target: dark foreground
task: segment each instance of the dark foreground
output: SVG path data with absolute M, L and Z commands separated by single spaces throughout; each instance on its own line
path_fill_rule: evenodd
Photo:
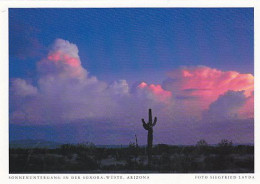
M 148 167 L 145 147 L 139 147 L 132 144 L 124 148 L 98 148 L 93 145 L 78 144 L 80 145 L 62 145 L 60 148 L 52 149 L 37 148 L 33 149 L 26 149 L 18 148 L 9 150 L 9 156 L 10 173 L 254 173 L 254 146 L 247 146 L 243 145 L 233 146 L 228 145 L 208 146 L 181 146 L 157 145 L 153 147 L 153 156 L 152 165 Z

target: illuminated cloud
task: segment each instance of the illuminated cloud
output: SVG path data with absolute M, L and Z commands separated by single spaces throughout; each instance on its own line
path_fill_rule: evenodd
M 71 123 L 83 123 L 89 128 L 90 132 L 100 132 L 104 131 L 106 135 L 115 136 L 110 139 L 116 139 L 120 131 L 129 132 L 127 134 L 142 133 L 141 119 L 147 114 L 147 109 L 152 108 L 159 120 L 158 124 L 156 127 L 159 134 L 174 135 L 168 139 L 177 140 L 189 135 L 191 137 L 198 137 L 196 132 L 189 133 L 190 127 L 199 129 L 209 122 L 217 119 L 221 122 L 214 123 L 215 128 L 218 123 L 222 124 L 226 121 L 233 125 L 233 120 L 238 119 L 244 119 L 246 123 L 248 118 L 253 118 L 254 86 L 254 77 L 250 74 L 243 74 L 233 71 L 226 72 L 202 66 L 181 68 L 168 73 L 168 78 L 161 84 L 150 84 L 143 82 L 130 87 L 126 80 L 118 80 L 109 84 L 100 80 L 94 76 L 91 76 L 86 69 L 82 67 L 77 46 L 65 40 L 57 39 L 52 46 L 47 56 L 37 63 L 37 68 L 39 73 L 39 77 L 35 85 L 33 85 L 22 79 L 12 79 L 10 87 L 10 122 L 16 124 L 51 124 L 53 125 Z
M 46 75 L 59 75 L 64 78 L 65 77 L 71 77 L 80 79 L 84 79 L 87 75 L 87 71 L 81 66 L 81 62 L 78 53 L 78 49 L 76 45 L 69 42 L 61 39 L 56 39 L 50 50 L 47 57 L 42 60 L 38 63 L 38 69 L 41 74 Z
M 252 91 L 252 94 L 248 97 L 247 97 L 245 102 L 243 106 L 239 108 L 238 113 L 239 118 L 241 119 L 250 118 L 254 118 L 254 94 Z
M 38 117 L 38 121 L 46 121 L 46 114 L 48 114 L 47 122 L 51 119 L 59 121 L 72 121 L 77 119 L 96 118 L 115 118 L 119 119 L 124 117 L 116 112 L 124 113 L 132 111 L 129 109 L 146 109 L 151 107 L 160 109 L 158 113 L 167 118 L 184 121 L 186 118 L 191 119 L 195 118 L 200 119 L 202 114 L 206 111 L 210 112 L 211 116 L 217 112 L 216 108 L 211 109 L 214 104 L 218 104 L 218 100 L 224 98 L 221 96 L 229 94 L 228 91 L 238 92 L 245 97 L 245 103 L 237 105 L 237 113 L 239 117 L 244 116 L 244 118 L 253 117 L 253 99 L 252 94 L 254 87 L 254 77 L 250 74 L 243 74 L 233 71 L 226 72 L 204 66 L 192 67 L 186 67 L 172 71 L 167 74 L 169 78 L 164 81 L 162 85 L 158 84 L 149 84 L 142 82 L 131 90 L 126 80 L 118 80 L 109 85 L 88 74 L 87 70 L 82 67 L 80 59 L 78 55 L 78 49 L 76 45 L 61 39 L 57 39 L 52 46 L 47 56 L 38 62 L 38 70 L 40 73 L 40 77 L 36 86 L 32 86 L 21 79 L 14 79 L 11 86 L 11 90 L 12 94 L 19 94 L 23 96 L 33 95 L 38 97 L 33 100 L 28 101 L 26 106 L 15 112 L 16 116 L 20 114 L 28 114 L 23 112 L 29 109 L 29 114 L 34 111 L 40 111 L 32 113 Z M 229 107 L 224 111 L 228 112 L 231 107 Z M 30 117 L 25 120 L 30 122 Z M 232 98 L 230 95 L 225 98 Z M 137 114 L 133 110 L 132 114 Z M 127 107 L 124 103 L 128 103 Z M 40 108 L 38 104 L 41 104 Z
M 168 103 L 171 101 L 171 97 L 172 95 L 170 91 L 167 91 L 162 88 L 161 85 L 157 85 L 153 84 L 148 85 L 147 83 L 144 82 L 140 83 L 137 87 L 137 88 L 146 92 L 151 98 L 161 102 Z
M 225 94 L 228 90 L 237 91 L 244 91 L 245 96 L 249 97 L 254 89 L 254 79 L 253 75 L 249 74 L 241 74 L 235 71 L 222 71 L 215 69 L 203 66 L 199 66 L 195 67 L 186 67 L 169 72 L 168 75 L 169 78 L 164 81 L 162 86 L 166 90 L 171 91 L 174 96 L 179 99 L 193 100 L 197 99 L 197 103 L 200 104 L 200 108 L 204 109 L 208 108 L 210 104 L 217 100 L 218 96 Z
M 40 75 L 36 86 L 25 83 L 23 79 L 14 79 L 11 86 L 11 90 L 12 96 L 17 93 L 21 94 L 18 100 L 24 102 L 18 104 L 13 102 L 11 105 L 13 110 L 11 117 L 11 122 L 22 123 L 22 122 L 29 123 L 64 123 L 82 120 L 90 121 L 88 120 L 122 121 L 126 114 L 132 113 L 128 120 L 131 121 L 138 118 L 139 114 L 136 111 L 142 112 L 147 110 L 147 108 L 156 106 L 158 100 L 166 100 L 170 92 L 166 92 L 158 85 L 151 85 L 146 92 L 143 89 L 142 95 L 135 93 L 130 93 L 129 87 L 126 80 L 119 80 L 109 84 L 99 80 L 95 77 L 89 75 L 86 69 L 82 67 L 80 59 L 78 55 L 78 49 L 76 45 L 64 40 L 57 39 L 52 46 L 47 56 L 37 63 L 37 68 Z M 24 96 L 34 94 L 33 98 L 29 100 L 23 98 Z

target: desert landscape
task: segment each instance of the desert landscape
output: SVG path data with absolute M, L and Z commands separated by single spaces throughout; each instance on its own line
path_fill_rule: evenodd
M 232 143 L 226 140 L 222 140 L 218 145 L 207 145 L 205 141 L 201 140 L 196 145 L 190 146 L 177 146 L 161 144 L 154 146 L 152 150 L 152 161 L 150 166 L 148 166 L 148 160 L 145 146 L 139 146 L 132 142 L 128 146 L 124 146 L 98 147 L 93 144 L 80 144 L 76 145 L 70 144 L 64 144 L 56 148 L 49 149 L 47 148 L 10 148 L 10 173 L 254 173 L 254 146 L 250 145 L 232 145 Z

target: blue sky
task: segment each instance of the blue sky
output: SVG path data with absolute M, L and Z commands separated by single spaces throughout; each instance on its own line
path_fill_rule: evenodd
M 10 24 L 10 76 L 20 76 L 29 75 L 33 76 L 35 71 L 35 62 L 42 57 L 51 43 L 57 38 L 68 40 L 78 46 L 82 64 L 85 67 L 94 75 L 104 80 L 108 80 L 112 81 L 116 78 L 126 78 L 132 81 L 139 80 L 151 80 L 154 82 L 161 82 L 166 71 L 183 66 L 203 65 L 224 70 L 234 70 L 244 73 L 253 73 L 253 8 L 240 8 L 232 9 L 223 8 L 217 9 L 183 8 L 163 8 L 149 9 L 145 8 L 91 9 L 39 9 L 9 9 Z M 36 46 L 30 42 L 37 42 Z M 153 75 L 146 75 L 151 72 Z

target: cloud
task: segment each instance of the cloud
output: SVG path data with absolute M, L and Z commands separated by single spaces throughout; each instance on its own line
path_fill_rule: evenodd
M 17 78 L 15 79 L 13 79 L 11 83 L 12 83 L 11 90 L 11 92 L 13 95 L 25 97 L 26 96 L 32 96 L 37 94 L 37 88 L 28 83 L 25 80 Z
M 219 96 L 219 97 L 216 101 L 211 104 L 210 105 L 208 110 L 204 112 L 204 117 L 207 119 L 214 120 L 212 121 L 220 120 L 237 119 L 238 117 L 238 109 L 245 105 L 247 99 L 244 93 L 244 91 L 229 91 L 224 94 Z
M 85 80 L 87 76 L 87 71 L 81 66 L 81 62 L 78 53 L 78 49 L 76 45 L 69 42 L 61 39 L 57 39 L 52 46 L 51 49 L 48 54 L 47 58 L 45 58 L 38 63 L 38 70 L 41 74 L 42 75 L 46 75 L 64 78 L 75 78 Z
M 148 85 L 147 83 L 143 82 L 141 82 L 137 87 L 138 89 L 147 94 L 147 96 L 160 102 L 166 103 L 170 103 L 172 95 L 170 91 L 167 91 L 163 89 L 161 85 L 157 84 L 159 85 L 152 84 Z
M 78 49 L 76 45 L 72 44 L 65 40 L 57 39 L 52 46 L 47 57 L 37 63 L 37 68 L 40 75 L 36 86 L 34 86 L 27 84 L 21 79 L 14 79 L 11 85 L 11 95 L 15 93 L 27 94 L 28 95 L 33 94 L 34 96 L 32 99 L 24 101 L 24 104 L 21 104 L 20 107 L 14 108 L 14 114 L 24 114 L 24 118 L 23 122 L 30 123 L 48 123 L 53 122 L 57 123 L 71 120 L 75 117 L 82 118 L 90 116 L 95 113 L 102 114 L 95 112 L 97 110 L 93 107 L 97 100 L 103 100 L 101 97 L 95 94 L 100 91 L 104 90 L 107 86 L 103 82 L 99 82 L 95 77 L 90 77 L 85 69 L 81 65 L 80 59 L 78 55 Z M 83 107 L 88 106 L 87 111 L 85 111 L 83 116 L 81 108 Z M 15 116 L 10 118 L 16 122 Z
M 111 91 L 114 95 L 118 95 L 120 96 L 125 95 L 129 95 L 129 86 L 126 80 L 120 80 L 118 81 L 114 81 L 109 87 Z
M 180 69 L 174 70 L 168 73 L 168 79 L 164 81 L 163 86 L 166 90 L 170 90 L 170 91 L 179 93 L 183 92 L 190 96 L 196 96 L 200 97 L 209 98 L 213 101 L 216 100 L 219 95 L 224 94 L 227 90 L 239 91 L 244 90 L 245 95 L 248 96 L 250 95 L 254 88 L 254 79 L 253 75 L 249 74 L 241 74 L 235 71 L 222 71 L 204 66 L 198 66 L 196 67 L 184 67 Z
M 240 119 L 250 118 L 254 118 L 254 92 L 252 92 L 250 96 L 246 98 L 246 100 L 243 106 L 238 109 L 238 115 Z
M 250 74 L 241 74 L 235 71 L 223 71 L 208 67 L 204 66 L 197 66 L 195 67 L 185 67 L 168 72 L 168 78 L 163 82 L 162 87 L 166 90 L 171 91 L 174 97 L 179 100 L 180 103 L 185 104 L 187 109 L 191 105 L 197 109 L 201 112 L 209 108 L 210 104 L 217 100 L 219 96 L 225 94 L 228 90 L 237 91 L 243 91 L 243 93 L 246 97 L 250 96 L 254 89 L 254 76 Z
M 140 134 L 144 133 L 141 124 L 141 118 L 147 118 L 147 112 L 148 108 L 152 108 L 155 116 L 159 118 L 156 126 L 158 133 L 163 137 L 157 139 L 162 141 L 171 140 L 184 140 L 184 137 L 198 137 L 195 132 L 189 133 L 201 125 L 206 124 L 208 119 L 212 120 L 217 119 L 229 122 L 238 119 L 245 119 L 253 117 L 253 103 L 254 97 L 253 92 L 254 88 L 253 83 L 254 77 L 250 74 L 243 74 L 233 71 L 226 72 L 202 66 L 194 67 L 186 67 L 174 70 L 168 73 L 168 78 L 161 84 L 150 84 L 143 82 L 130 87 L 126 80 L 120 79 L 109 84 L 92 75 L 81 65 L 81 61 L 78 53 L 79 51 L 76 45 L 61 39 L 57 39 L 50 48 L 49 53 L 37 63 L 37 68 L 39 75 L 38 79 L 35 85 L 19 78 L 11 80 L 10 91 L 10 122 L 15 124 L 46 125 L 72 124 L 77 123 L 84 124 L 84 127 L 88 127 L 88 138 L 94 140 L 93 131 L 100 135 L 112 136 L 110 140 L 115 140 L 119 136 L 127 135 L 127 139 L 136 133 Z M 189 143 L 188 138 L 183 142 Z M 76 135 L 80 137 L 87 137 L 82 135 Z M 213 125 L 217 126 L 218 122 Z
M 150 85 L 148 89 L 139 89 L 131 93 L 128 84 L 126 80 L 121 80 L 115 81 L 111 84 L 106 83 L 89 74 L 86 69 L 82 67 L 78 53 L 78 49 L 76 45 L 61 39 L 57 39 L 51 47 L 47 56 L 37 63 L 37 67 L 39 74 L 39 78 L 36 86 L 27 83 L 22 79 L 14 79 L 11 85 L 11 94 L 20 94 L 21 98 L 19 99 L 22 103 L 16 104 L 12 101 L 11 108 L 13 112 L 11 116 L 11 121 L 18 123 L 36 123 L 40 124 L 45 123 L 64 123 L 82 120 L 95 120 L 115 122 L 123 121 L 121 120 L 131 112 L 129 121 L 136 119 L 139 114 L 135 112 L 139 109 L 140 113 L 151 107 L 159 108 L 161 101 L 165 102 L 170 93 L 165 91 L 158 85 Z M 29 99 L 21 99 L 25 96 L 33 96 Z

